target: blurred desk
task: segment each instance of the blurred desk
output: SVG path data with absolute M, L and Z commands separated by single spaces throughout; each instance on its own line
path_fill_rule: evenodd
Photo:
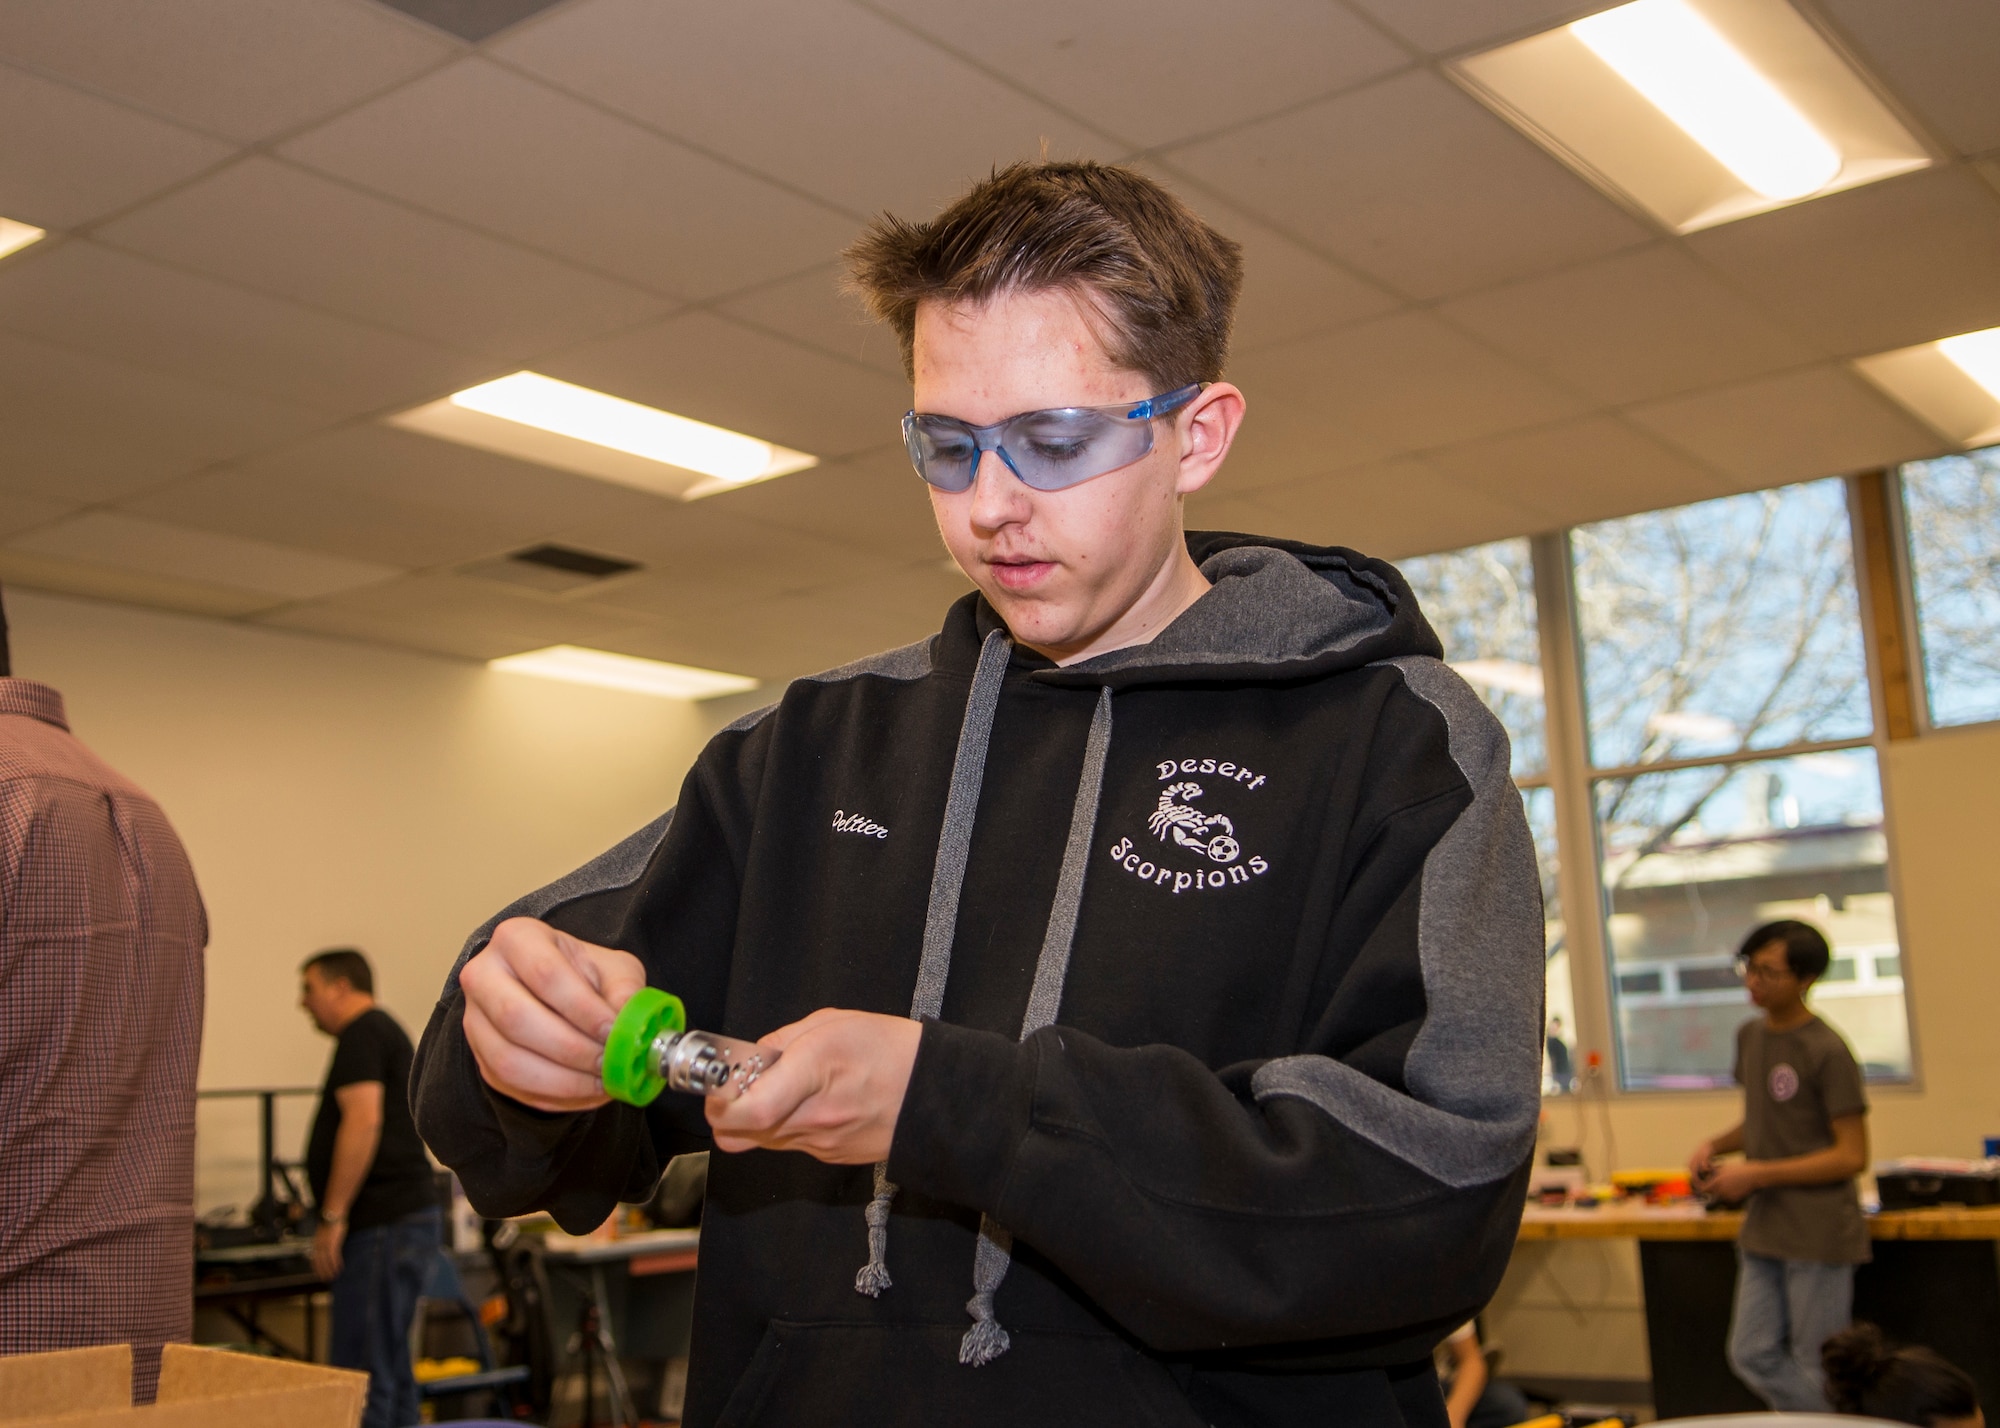
M 586 1307 L 595 1306 L 609 1355 L 646 1362 L 655 1381 L 666 1376 L 668 1362 L 688 1356 L 692 1325 L 694 1276 L 698 1256 L 699 1228 L 648 1231 L 614 1238 L 580 1237 L 554 1232 L 541 1237 L 543 1257 L 551 1272 L 551 1288 L 563 1302 L 555 1306 L 554 1325 L 583 1324 Z
M 280 1356 L 307 1361 L 315 1358 L 316 1330 L 315 1296 L 329 1286 L 312 1268 L 310 1239 L 286 1239 L 276 1242 L 196 1250 L 193 1297 L 195 1307 L 220 1309 L 248 1333 L 252 1342 L 267 1346 Z M 277 1338 L 259 1322 L 258 1308 L 267 1301 L 303 1299 L 305 1344 L 296 1347 Z
M 1728 1370 L 1725 1349 L 1736 1275 L 1735 1241 L 1745 1218 L 1741 1211 L 1706 1212 L 1702 1206 L 1623 1204 L 1590 1209 L 1527 1207 L 1519 1231 L 1520 1241 L 1622 1238 L 1638 1241 L 1656 1415 L 1663 1418 L 1758 1410 L 1764 1407 Z M 2000 1422 L 2000 1207 L 1940 1207 L 1879 1213 L 1868 1217 L 1875 1260 L 1856 1269 L 1854 1314 L 1900 1340 L 1928 1345 L 1973 1375 L 1988 1419 Z

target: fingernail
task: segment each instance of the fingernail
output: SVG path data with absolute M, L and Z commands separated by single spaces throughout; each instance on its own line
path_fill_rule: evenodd
M 614 1023 L 610 1020 L 602 1022 L 597 1030 L 596 1037 L 599 1041 L 607 1041 Z
M 594 1069 L 601 1072 L 604 1065 L 604 1055 L 600 1052 L 595 1059 Z

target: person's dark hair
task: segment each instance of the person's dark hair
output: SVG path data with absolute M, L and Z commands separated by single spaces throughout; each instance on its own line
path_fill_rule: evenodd
M 1892 1348 L 1874 1324 L 1859 1323 L 1828 1338 L 1821 1351 L 1828 1395 L 1836 1412 L 1934 1428 L 1942 1422 L 1971 1418 L 1979 1409 L 1976 1386 L 1970 1376 L 1928 1347 Z
M 846 252 L 850 289 L 898 334 L 907 374 L 914 376 L 913 344 L 918 307 L 925 299 L 972 305 L 1009 292 L 1066 290 L 1092 300 L 1105 319 L 1101 336 L 1109 357 L 1121 367 L 1148 375 L 1157 393 L 1221 378 L 1242 277 L 1241 246 L 1215 231 L 1162 186 L 1130 169 L 1091 162 L 1021 162 L 997 170 L 928 222 L 914 223 L 884 214 Z
M 302 964 L 301 971 L 318 967 L 323 981 L 346 980 L 355 991 L 373 996 L 372 969 L 366 957 L 358 950 L 350 948 L 334 948 L 315 953 Z
M 1785 919 L 1764 924 L 1756 928 L 1745 937 L 1737 953 L 1738 961 L 1747 961 L 1753 954 L 1774 943 L 1782 944 L 1787 965 L 1794 976 L 1803 981 L 1815 981 L 1827 971 L 1832 953 L 1824 934 L 1810 924 L 1799 920 Z
M 11 656 L 8 635 L 8 630 L 4 608 L 4 602 L 0 600 L 0 677 L 11 677 Z

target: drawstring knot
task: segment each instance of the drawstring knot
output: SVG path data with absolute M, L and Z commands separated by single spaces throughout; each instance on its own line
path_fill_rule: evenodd
M 887 1179 L 886 1164 L 877 1164 L 874 1168 L 874 1188 L 873 1195 L 865 1211 L 869 1257 L 868 1262 L 856 1274 L 855 1285 L 856 1291 L 874 1299 L 893 1284 L 885 1263 L 887 1232 L 891 1203 L 898 1188 Z
M 959 1353 L 960 1364 L 976 1367 L 991 1362 L 1010 1347 L 1010 1338 L 994 1314 L 994 1295 L 1007 1273 L 1011 1260 L 1011 1233 L 989 1217 L 982 1215 L 974 1269 L 975 1294 L 967 1303 L 967 1311 L 975 1321 L 962 1338 Z

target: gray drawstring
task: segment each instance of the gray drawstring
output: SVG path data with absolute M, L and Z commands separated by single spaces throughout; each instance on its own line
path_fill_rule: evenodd
M 927 909 L 924 938 L 910 1015 L 913 1020 L 935 1019 L 941 1009 L 960 900 L 993 721 L 1012 648 L 1005 632 L 995 628 L 982 644 L 957 746 Z M 873 1299 L 893 1284 L 885 1263 L 888 1217 L 897 1188 L 888 1178 L 886 1161 L 874 1167 L 874 1190 L 867 1212 L 869 1261 L 856 1275 L 855 1290 Z
M 1053 1022 L 1059 1009 L 1083 893 L 1087 862 L 1094 831 L 1112 725 L 1110 688 L 1102 688 L 1091 723 L 1066 848 L 1048 924 L 1020 1034 L 1021 1041 Z M 976 1321 L 961 1340 L 960 1363 L 978 1367 L 1006 1352 L 1011 1341 L 994 1316 L 993 1299 L 1011 1264 L 1011 1233 L 988 1216 L 982 1215 L 974 1272 L 975 1294 L 966 1307 Z
M 1005 632 L 995 629 L 983 642 L 956 751 L 926 916 L 924 940 L 910 1015 L 915 1020 L 935 1019 L 942 1006 L 958 912 L 993 721 L 1011 649 Z M 1093 836 L 1111 730 L 1111 690 L 1101 689 L 1088 736 L 1064 859 L 1020 1035 L 1023 1040 L 1056 1019 L 1080 907 L 1090 844 Z M 966 1308 L 975 1321 L 960 1343 L 959 1362 L 975 1367 L 988 1363 L 1009 1349 L 1010 1338 L 995 1317 L 994 1297 L 1011 1264 L 1012 1232 L 982 1214 L 974 1266 L 974 1294 Z M 883 1162 L 874 1167 L 874 1189 L 866 1214 L 869 1261 L 856 1274 L 856 1291 L 874 1298 L 893 1285 L 886 1264 L 887 1227 L 896 1189 Z

